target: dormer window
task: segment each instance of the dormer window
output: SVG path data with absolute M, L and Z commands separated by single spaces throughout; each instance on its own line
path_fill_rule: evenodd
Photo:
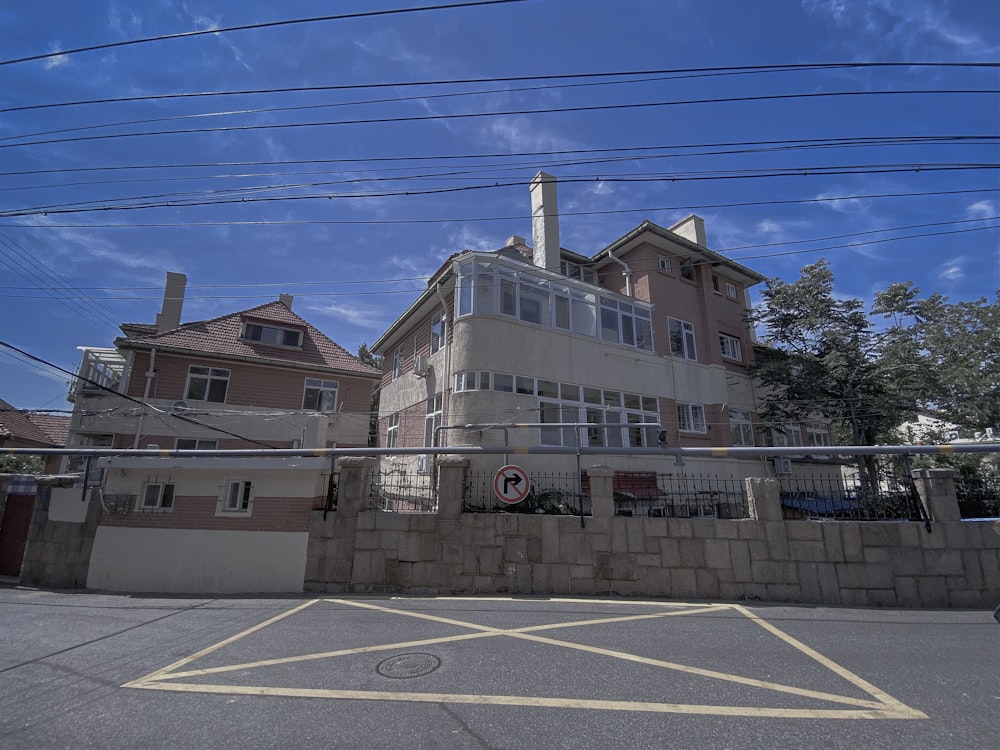
M 298 330 L 288 329 L 256 324 L 246 323 L 244 326 L 243 339 L 273 345 L 299 348 L 302 344 L 302 332 Z

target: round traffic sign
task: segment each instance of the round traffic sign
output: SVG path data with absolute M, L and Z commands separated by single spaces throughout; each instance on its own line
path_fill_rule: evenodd
M 510 504 L 517 504 L 526 498 L 530 490 L 530 478 L 524 469 L 515 465 L 507 465 L 500 468 L 495 475 L 493 484 L 495 493 L 501 501 Z

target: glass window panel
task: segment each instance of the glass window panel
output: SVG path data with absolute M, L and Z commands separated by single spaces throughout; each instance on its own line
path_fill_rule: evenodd
M 563 401 L 580 401 L 580 386 L 562 383 L 560 386 L 560 396 Z
M 617 311 L 606 307 L 602 307 L 601 312 L 601 340 L 619 343 L 619 323 Z
M 527 377 L 517 376 L 516 381 L 516 392 L 522 394 L 535 395 L 535 382 L 533 378 Z
M 625 393 L 624 396 L 624 406 L 629 409 L 633 409 L 637 410 L 641 408 L 641 400 L 639 396 L 635 394 Z
M 596 337 L 597 333 L 596 307 L 593 302 L 574 298 L 572 301 L 572 328 L 574 332 L 584 336 Z
M 611 407 L 621 407 L 621 392 L 610 391 L 604 390 L 604 405 Z
M 507 374 L 498 374 L 500 373 L 494 375 L 494 382 L 493 386 L 494 390 L 502 392 L 514 392 L 514 376 Z
M 602 404 L 602 393 L 600 389 L 584 387 L 583 390 L 583 398 L 584 402 L 592 404 Z
M 557 398 L 559 397 L 558 384 L 552 381 L 542 380 L 540 378 L 537 382 L 538 396 L 542 397 Z
M 555 327 L 565 330 L 570 330 L 570 302 L 567 297 L 555 296 Z

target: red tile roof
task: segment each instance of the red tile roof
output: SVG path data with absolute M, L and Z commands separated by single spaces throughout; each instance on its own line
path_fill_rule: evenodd
M 65 445 L 70 419 L 66 416 L 51 415 L 16 409 L 4 400 L 0 399 L 0 437 L 9 440 L 28 442 L 43 447 L 61 447 Z
M 285 363 L 318 368 L 327 368 L 363 376 L 381 377 L 379 370 L 363 363 L 283 304 L 276 301 L 245 310 L 204 321 L 186 323 L 176 328 L 159 334 L 117 339 L 116 344 L 120 349 L 158 347 L 275 364 Z M 291 348 L 240 339 L 243 320 L 268 323 L 304 331 L 302 348 Z

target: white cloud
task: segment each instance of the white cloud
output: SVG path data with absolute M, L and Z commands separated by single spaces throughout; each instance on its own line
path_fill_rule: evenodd
M 368 331 L 379 333 L 386 329 L 386 310 L 379 306 L 353 301 L 349 303 L 335 302 L 307 305 L 305 309 L 309 312 L 333 318 Z
M 895 49 L 925 59 L 933 59 L 936 49 L 938 54 L 956 53 L 973 57 L 995 57 L 998 46 L 967 20 L 957 18 L 948 4 L 932 0 L 854 0 L 849 3 L 844 0 L 802 0 L 802 6 L 808 12 L 832 19 L 837 25 L 877 39 L 881 49 Z M 869 47 L 857 38 L 852 38 L 849 43 Z
M 65 55 L 55 55 L 44 59 L 43 65 L 46 70 L 50 70 L 61 67 L 69 63 L 69 58 Z M 61 43 L 58 40 L 51 43 L 49 46 L 50 53 L 55 52 L 63 48 Z
M 433 60 L 429 57 L 412 51 L 405 46 L 397 31 L 390 27 L 384 27 L 362 39 L 355 39 L 354 43 L 356 47 L 369 55 L 420 69 L 426 69 Z
M 535 121 L 523 116 L 504 116 L 490 120 L 480 131 L 480 139 L 484 142 L 492 144 L 500 151 L 507 151 L 515 153 L 524 152 L 569 150 L 575 146 L 558 132 L 539 127 Z
M 970 219 L 987 219 L 998 215 L 998 210 L 996 206 L 993 202 L 986 200 L 980 200 L 966 207 L 965 212 L 966 217 Z
M 937 268 L 937 278 L 943 281 L 953 282 L 961 280 L 965 278 L 965 266 L 968 261 L 967 256 L 960 256 L 948 260 Z

